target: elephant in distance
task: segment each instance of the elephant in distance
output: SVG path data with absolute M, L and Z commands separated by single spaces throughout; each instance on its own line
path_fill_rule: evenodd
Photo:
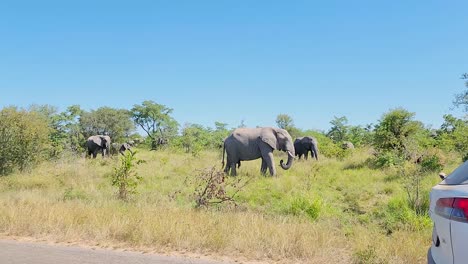
M 317 161 L 318 159 L 318 143 L 316 139 L 316 138 L 308 136 L 304 137 L 297 138 L 294 142 L 294 145 L 296 156 L 298 156 L 300 160 L 303 154 L 305 159 L 306 160 L 307 160 L 309 151 L 311 152 L 311 157 L 316 159 Z
M 93 135 L 95 136 L 90 136 L 87 140 L 86 144 L 87 150 L 87 155 L 96 158 L 96 157 L 98 153 L 102 153 L 102 157 L 109 156 L 110 154 L 111 140 L 109 136 L 105 135 Z

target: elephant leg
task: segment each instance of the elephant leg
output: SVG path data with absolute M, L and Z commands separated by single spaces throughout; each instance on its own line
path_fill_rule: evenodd
M 261 170 L 261 174 L 264 175 L 266 174 L 267 166 L 267 165 L 266 161 L 262 158 Z
M 307 160 L 308 158 L 308 151 L 306 151 L 304 155 L 304 159 Z
M 229 161 L 228 161 L 225 166 L 224 171 L 225 173 L 229 175 L 230 169 L 231 166 Z
M 92 154 L 93 158 L 95 159 L 97 156 L 97 150 L 94 150 Z
M 230 163 L 231 171 L 231 176 L 237 176 L 236 167 L 237 163 L 236 165 L 236 162 L 232 162 L 234 163 Z
M 262 160 L 264 160 L 268 167 L 271 176 L 275 176 L 276 174 L 276 172 L 274 164 L 273 152 L 272 151 L 268 151 L 270 152 L 262 153 Z

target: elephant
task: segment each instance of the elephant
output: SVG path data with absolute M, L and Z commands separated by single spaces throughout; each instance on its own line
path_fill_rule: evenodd
M 276 175 L 276 170 L 274 165 L 273 152 L 275 150 L 280 150 L 288 153 L 288 160 L 285 165 L 281 159 L 280 164 L 284 170 L 288 170 L 292 165 L 295 153 L 293 142 L 289 133 L 283 129 L 271 127 L 260 127 L 256 128 L 237 128 L 224 140 L 223 149 L 223 159 L 222 164 L 225 165 L 224 172 L 233 176 L 237 176 L 236 165 L 240 166 L 240 162 L 243 161 L 254 160 L 260 158 L 262 158 L 261 173 L 265 174 L 268 167 L 271 176 Z M 226 165 L 224 162 L 224 157 L 226 151 L 227 159 Z
M 118 153 L 121 146 L 121 144 L 119 143 L 115 143 L 115 142 L 111 144 L 111 155 L 114 155 Z
M 101 152 L 103 157 L 111 155 L 110 154 L 111 139 L 109 136 L 105 135 L 93 135 L 95 136 L 90 136 L 87 140 L 86 144 L 87 150 L 87 155 L 89 156 L 93 156 L 95 159 L 99 151 L 100 152 Z
M 294 141 L 294 145 L 296 156 L 298 156 L 300 160 L 303 154 L 305 159 L 306 160 L 307 160 L 309 151 L 311 152 L 311 157 L 316 159 L 317 161 L 318 159 L 318 143 L 315 137 L 307 136 L 305 137 L 300 137 L 298 138 Z
M 346 150 L 347 149 L 353 149 L 355 148 L 353 143 L 348 141 L 344 141 L 341 146 L 342 148 L 342 149 Z
M 143 138 L 135 138 L 131 141 L 133 141 L 133 146 L 137 146 L 145 141 L 144 140 Z M 132 142 L 127 142 L 130 143 Z
M 124 152 L 127 150 L 131 152 L 132 152 L 131 147 L 132 146 L 128 143 L 125 143 L 121 144 L 121 145 L 119 149 L 119 153 L 122 155 L 124 155 Z

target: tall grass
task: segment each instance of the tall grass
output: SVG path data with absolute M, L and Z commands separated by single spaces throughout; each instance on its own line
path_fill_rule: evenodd
M 148 162 L 138 165 L 137 172 L 142 178 L 135 195 L 128 201 L 117 200 L 115 188 L 111 186 L 113 169 L 118 163 L 118 159 L 88 160 L 77 158 L 44 163 L 33 171 L 0 178 L 0 234 L 41 238 L 64 242 L 82 242 L 107 246 L 118 246 L 159 251 L 188 251 L 204 254 L 216 254 L 255 260 L 313 263 L 423 263 L 430 240 L 431 225 L 427 215 L 417 215 L 407 206 L 401 177 L 393 170 L 375 170 L 365 164 L 369 156 L 365 150 L 355 152 L 343 161 L 323 158 L 319 161 L 297 161 L 289 171 L 278 169 L 278 177 L 265 177 L 260 175 L 260 161 L 243 162 L 238 177 L 250 179 L 249 184 L 241 190 L 236 198 L 237 207 L 218 206 L 211 209 L 195 209 L 194 195 L 195 187 L 190 185 L 187 180 L 196 176 L 201 169 L 217 166 L 221 169 L 220 152 L 202 152 L 197 158 L 187 154 L 164 151 L 152 152 L 141 150 L 138 157 Z M 429 175 L 423 179 L 422 186 L 427 190 L 438 181 L 438 177 Z

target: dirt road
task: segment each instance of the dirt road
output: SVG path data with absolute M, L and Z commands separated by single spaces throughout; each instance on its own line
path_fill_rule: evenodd
M 79 264 L 150 264 L 219 264 L 229 262 L 218 262 L 205 260 L 184 258 L 185 257 L 173 257 L 150 254 L 145 254 L 133 252 L 128 252 L 100 249 L 93 249 L 78 247 L 44 244 L 38 243 L 22 242 L 11 240 L 0 240 L 0 264 L 50 264 L 52 263 Z

